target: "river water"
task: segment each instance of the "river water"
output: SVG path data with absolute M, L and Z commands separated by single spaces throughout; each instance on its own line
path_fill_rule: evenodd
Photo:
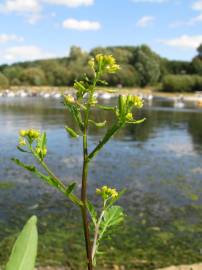
M 125 210 L 126 215 L 125 222 L 114 233 L 111 240 L 106 238 L 102 248 L 105 254 L 101 254 L 99 259 L 102 270 L 104 265 L 124 265 L 126 269 L 153 269 L 157 267 L 174 264 L 191 263 L 202 261 L 202 110 L 191 103 L 185 104 L 185 108 L 174 108 L 172 101 L 161 99 L 154 99 L 152 103 L 147 102 L 137 117 L 147 117 L 146 123 L 136 126 L 128 126 L 116 135 L 113 139 L 96 158 L 90 168 L 89 183 L 89 196 L 98 205 L 95 193 L 95 188 L 105 185 L 113 186 L 118 189 L 127 188 L 127 192 L 120 201 Z M 81 139 L 73 140 L 68 137 L 64 129 L 65 124 L 74 127 L 72 119 L 59 100 L 36 98 L 0 98 L 0 128 L 1 132 L 0 147 L 0 259 L 3 265 L 8 256 L 13 240 L 27 218 L 33 214 L 37 215 L 39 219 L 39 247 L 38 264 L 59 264 L 68 265 L 75 269 L 82 269 L 82 259 L 78 260 L 78 256 L 83 256 L 82 245 L 81 223 L 78 217 L 78 212 L 63 196 L 11 162 L 11 157 L 16 157 L 32 165 L 33 161 L 30 156 L 20 152 L 16 149 L 19 129 L 33 127 L 46 131 L 48 138 L 48 153 L 47 162 L 57 175 L 61 177 L 66 184 L 72 181 L 77 182 L 79 191 L 82 164 Z M 91 149 L 106 131 L 92 127 L 89 132 L 89 144 Z M 109 124 L 113 122 L 114 117 L 111 113 L 94 110 L 94 117 L 97 121 L 108 120 Z M 108 104 L 116 104 L 116 99 L 104 101 Z

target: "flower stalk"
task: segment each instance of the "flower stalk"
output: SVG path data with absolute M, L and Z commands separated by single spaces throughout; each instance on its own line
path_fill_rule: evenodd
M 77 183 L 65 185 L 52 171 L 47 165 L 45 161 L 48 152 L 46 134 L 34 129 L 21 130 L 19 139 L 18 150 L 24 153 L 31 154 L 43 169 L 45 173 L 40 172 L 35 166 L 26 164 L 17 159 L 12 159 L 16 164 L 36 175 L 43 181 L 55 188 L 62 193 L 81 209 L 81 213 L 83 224 L 83 229 L 85 241 L 86 258 L 87 260 L 86 265 L 88 270 L 92 270 L 96 264 L 96 258 L 101 241 L 106 234 L 115 226 L 119 225 L 124 219 L 123 209 L 119 206 L 115 204 L 122 195 L 123 191 L 119 192 L 114 188 L 104 186 L 96 191 L 97 195 L 100 195 L 103 202 L 102 209 L 96 209 L 88 199 L 88 178 L 89 164 L 115 134 L 127 124 L 141 124 L 145 119 L 138 120 L 134 119 L 133 109 L 139 109 L 143 106 L 143 102 L 139 97 L 135 97 L 131 95 L 125 96 L 119 96 L 117 106 L 113 107 L 108 107 L 98 104 L 98 100 L 95 98 L 95 94 L 97 83 L 101 83 L 106 84 L 106 82 L 100 79 L 103 75 L 117 72 L 120 68 L 113 56 L 98 54 L 88 62 L 93 74 L 93 78 L 92 82 L 85 74 L 83 81 L 75 81 L 74 86 L 76 93 L 76 97 L 72 95 L 65 95 L 63 101 L 65 106 L 73 117 L 79 131 L 79 133 L 68 126 L 64 126 L 67 133 L 72 139 L 76 139 L 81 135 L 83 142 L 83 162 L 80 198 L 73 193 Z M 88 132 L 89 124 L 96 126 L 98 128 L 107 128 L 105 135 L 101 139 L 92 151 L 89 154 L 88 143 Z M 90 119 L 92 106 L 100 110 L 111 110 L 115 115 L 116 119 L 110 127 L 106 120 L 101 123 L 97 123 L 92 119 Z

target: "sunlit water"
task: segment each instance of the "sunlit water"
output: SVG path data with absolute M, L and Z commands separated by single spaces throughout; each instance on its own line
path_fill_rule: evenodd
M 138 116 L 148 118 L 144 124 L 137 126 L 128 126 L 114 137 L 96 158 L 90 168 L 89 183 L 89 195 L 97 205 L 97 199 L 94 193 L 96 187 L 104 185 L 114 186 L 118 189 L 127 188 L 127 192 L 120 203 L 125 209 L 127 216 L 125 222 L 110 243 L 106 240 L 107 255 L 100 258 L 100 262 L 124 265 L 129 268 L 143 267 L 152 269 L 156 267 L 172 264 L 187 263 L 202 261 L 202 115 L 202 109 L 196 108 L 194 104 L 188 104 L 182 109 L 173 108 L 172 102 L 161 100 L 154 100 L 152 104 L 147 104 Z M 82 164 L 81 139 L 75 140 L 70 139 L 63 128 L 65 124 L 75 127 L 69 114 L 63 107 L 59 100 L 34 98 L 0 98 L 0 128 L 1 132 L 0 147 L 0 238 L 1 246 L 0 255 L 1 261 L 5 261 L 14 235 L 30 215 L 35 214 L 39 217 L 40 245 L 39 262 L 44 263 L 56 264 L 60 262 L 79 269 L 80 262 L 76 259 L 75 254 L 80 251 L 80 221 L 77 217 L 71 204 L 61 195 L 12 163 L 11 158 L 16 157 L 30 164 L 34 163 L 31 156 L 18 152 L 16 148 L 19 129 L 32 127 L 47 131 L 48 141 L 48 155 L 47 162 L 57 175 L 61 177 L 65 183 L 77 181 L 79 190 Z M 92 127 L 90 131 L 89 143 L 91 150 L 105 130 Z M 115 117 L 111 113 L 95 111 L 95 119 L 101 121 L 106 118 L 110 125 Z M 110 100 L 108 104 L 114 104 L 117 100 Z M 75 230 L 79 231 L 75 240 L 74 235 Z

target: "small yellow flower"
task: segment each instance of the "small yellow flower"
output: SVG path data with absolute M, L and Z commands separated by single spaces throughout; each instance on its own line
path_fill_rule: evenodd
M 98 62 L 102 62 L 104 57 L 102 54 L 97 54 L 95 57 L 96 61 Z
M 139 109 L 143 107 L 143 101 L 140 97 L 136 96 L 134 96 L 133 99 L 134 106 Z
M 75 103 L 75 100 L 73 96 L 69 94 L 65 96 L 64 97 L 66 102 L 69 103 Z
M 95 63 L 95 62 L 94 58 L 91 58 L 88 62 L 88 66 L 89 64 L 90 68 L 94 69 Z
M 107 186 L 103 186 L 102 189 L 103 192 L 105 192 L 109 189 L 108 188 Z
M 120 66 L 116 64 L 116 62 L 115 58 L 111 55 L 108 55 L 98 54 L 95 57 L 95 61 L 94 59 L 90 60 L 91 62 L 90 61 L 91 67 L 93 64 L 93 69 L 96 63 L 97 65 L 97 71 L 98 69 L 100 73 L 101 72 L 114 73 L 120 69 Z
M 106 186 L 104 186 L 100 189 L 96 189 L 96 194 L 97 194 L 102 196 L 104 200 L 112 198 L 113 199 L 117 198 L 119 194 L 115 188 L 111 188 Z
M 25 139 L 24 139 L 20 137 L 19 140 L 19 146 L 25 146 L 26 144 L 26 143 Z
M 25 137 L 27 135 L 27 131 L 25 130 L 20 130 L 19 134 L 21 135 L 19 136 Z
M 47 152 L 47 149 L 45 147 L 42 151 L 43 156 L 46 156 Z
M 131 112 L 126 115 L 126 119 L 130 121 L 131 120 L 133 120 L 133 114 Z
M 28 131 L 28 135 L 33 139 L 37 139 L 40 135 L 40 131 L 39 131 L 35 129 L 31 129 L 29 130 Z
M 35 150 L 38 155 L 41 153 L 41 149 L 38 147 L 37 146 Z
M 96 194 L 99 194 L 97 195 L 101 194 L 101 190 L 97 188 L 96 190 Z

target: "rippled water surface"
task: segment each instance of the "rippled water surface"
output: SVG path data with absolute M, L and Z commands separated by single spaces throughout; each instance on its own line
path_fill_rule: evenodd
M 172 102 L 155 99 L 152 104 L 147 104 L 138 116 L 148 118 L 144 124 L 137 126 L 128 126 L 118 134 L 112 140 L 97 157 L 90 168 L 89 185 L 89 195 L 97 205 L 94 193 L 95 188 L 106 184 L 120 189 L 126 187 L 127 191 L 120 203 L 126 210 L 126 222 L 118 229 L 111 242 L 107 238 L 103 246 L 106 254 L 100 256 L 100 263 L 109 265 L 113 264 L 122 265 L 129 269 L 144 268 L 151 269 L 165 265 L 197 262 L 202 260 L 202 109 L 196 107 L 191 103 L 180 109 L 174 108 Z M 33 162 L 32 158 L 21 153 L 16 150 L 18 130 L 22 128 L 33 127 L 47 131 L 48 139 L 48 157 L 47 162 L 66 183 L 73 181 L 80 182 L 82 161 L 81 140 L 71 140 L 65 132 L 63 127 L 67 122 L 70 126 L 74 125 L 70 116 L 65 110 L 59 100 L 34 98 L 0 98 L 0 128 L 1 132 L 0 149 L 0 239 L 1 245 L 0 256 L 1 262 L 5 261 L 16 233 L 30 215 L 35 214 L 39 217 L 39 227 L 40 237 L 38 261 L 42 264 L 61 264 L 70 265 L 74 269 L 82 269 L 82 259 L 78 260 L 76 256 L 83 256 L 81 246 L 82 238 L 80 220 L 76 209 L 59 194 L 28 173 L 12 164 L 11 158 L 16 157 L 29 163 Z M 90 131 L 89 143 L 92 148 L 106 130 L 99 130 L 93 127 Z M 107 112 L 95 111 L 94 119 L 101 121 L 106 118 L 110 124 L 113 120 L 113 115 Z M 114 99 L 106 102 L 110 104 L 117 101 Z

